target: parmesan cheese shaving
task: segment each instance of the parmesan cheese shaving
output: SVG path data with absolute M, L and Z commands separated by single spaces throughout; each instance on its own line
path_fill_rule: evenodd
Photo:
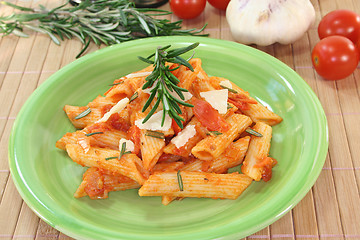
M 129 151 L 132 152 L 134 151 L 134 143 L 130 140 L 126 140 L 128 139 L 121 138 L 119 141 L 119 149 L 121 152 L 122 145 L 125 141 L 126 145 L 125 152 Z
M 165 125 L 161 126 L 163 111 L 164 110 L 160 110 L 160 111 L 154 114 L 144 123 L 141 122 L 145 119 L 139 119 L 135 121 L 135 125 L 139 127 L 141 129 L 143 129 L 155 131 L 166 131 L 170 129 L 172 122 L 172 121 L 169 115 L 167 114 L 165 115 L 165 119 L 164 124 Z
M 221 81 L 219 85 L 222 86 L 226 87 L 230 89 L 233 89 L 231 82 L 228 80 L 224 80 L 222 81 Z
M 218 114 L 225 114 L 227 111 L 228 89 L 222 89 L 220 90 L 214 90 L 205 92 L 201 92 L 200 95 L 202 97 L 215 109 L 220 113 Z
M 139 72 L 135 73 L 131 73 L 127 75 L 126 74 L 126 78 L 132 78 L 141 77 L 145 77 L 151 74 L 153 72 Z
M 105 114 L 104 115 L 102 118 L 95 122 L 97 123 L 102 122 L 106 122 L 112 114 L 119 112 L 121 112 L 126 106 L 129 102 L 129 100 L 127 97 L 121 100 L 115 105 L 110 109 L 110 111 Z
M 178 135 L 171 140 L 171 141 L 178 149 L 185 145 L 188 141 L 191 138 L 195 136 L 196 132 L 195 125 L 187 125 Z

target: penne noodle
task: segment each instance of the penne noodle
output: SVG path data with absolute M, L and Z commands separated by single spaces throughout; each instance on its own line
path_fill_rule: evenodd
M 91 167 L 84 173 L 82 182 L 78 188 L 74 195 L 75 198 L 79 198 L 81 197 L 88 196 L 92 199 L 104 199 L 108 197 L 108 193 L 112 191 L 121 191 L 134 188 L 138 188 L 141 186 L 137 182 L 129 178 L 122 175 L 114 175 L 103 171 L 95 167 Z
M 141 130 L 140 140 L 141 144 L 140 146 L 142 159 L 143 161 L 144 168 L 147 170 L 151 170 L 155 165 L 160 157 L 162 153 L 162 149 L 164 148 L 165 144 L 165 140 L 149 136 L 146 135 L 147 130 Z
M 65 105 L 63 109 L 65 112 L 67 116 L 75 128 L 80 129 L 82 129 L 94 123 L 103 116 L 100 108 L 92 108 L 87 107 L 87 106 L 82 107 L 67 105 Z M 82 113 L 88 110 L 88 108 L 89 108 L 90 113 L 83 117 L 78 119 L 74 119 Z
M 262 134 L 262 137 L 257 137 L 252 134 L 251 139 L 249 146 L 249 148 L 241 169 L 243 173 L 254 179 L 255 181 L 259 181 L 262 177 L 264 171 L 265 165 L 261 165 L 267 158 L 269 153 L 270 147 L 270 143 L 272 135 L 272 130 L 271 126 L 261 122 L 257 122 L 253 128 L 257 132 Z
M 119 151 L 107 149 L 99 148 L 90 148 L 86 153 L 79 144 L 67 144 L 66 147 L 68 154 L 73 161 L 83 166 L 91 167 L 95 167 L 99 168 L 104 169 L 113 174 L 120 174 L 128 177 L 134 180 L 140 184 L 143 184 L 148 174 L 146 170 L 142 167 L 142 161 L 134 154 L 124 154 L 121 159 L 117 159 L 120 153 Z M 110 158 L 116 158 L 114 159 L 108 159 Z
M 258 121 L 264 122 L 271 126 L 278 124 L 282 121 L 282 118 L 268 109 L 268 108 L 259 103 L 254 98 L 250 97 L 248 92 L 245 91 L 230 81 L 224 78 L 218 77 L 211 77 L 211 82 L 214 88 L 219 89 L 224 88 L 220 86 L 222 82 L 227 81 L 231 84 L 231 88 L 249 100 L 249 102 L 256 103 L 254 104 L 246 104 L 247 108 L 248 109 L 241 109 L 241 110 L 244 114 L 248 116 L 255 122 L 260 122 Z M 229 97 L 231 98 L 231 93 Z
M 112 149 L 117 150 L 119 145 L 119 140 L 122 138 L 126 138 L 127 136 L 126 132 L 120 131 L 108 126 L 106 123 L 98 123 L 90 126 L 82 130 L 77 131 L 72 133 L 67 133 L 60 139 L 56 143 L 56 147 L 60 149 L 65 150 L 66 144 L 73 144 L 77 143 L 81 139 L 88 139 L 90 146 L 108 148 Z M 85 135 L 88 134 L 88 136 Z
M 202 197 L 209 198 L 232 199 L 238 198 L 243 191 L 252 183 L 252 179 L 244 174 L 235 173 L 229 174 L 222 174 L 198 172 L 182 171 L 180 172 L 173 171 L 169 172 L 157 172 L 150 176 L 145 182 L 139 190 L 139 196 L 161 196 L 184 197 Z M 182 184 L 182 190 L 179 185 L 178 174 L 181 174 Z
M 213 136 L 209 135 L 198 143 L 191 151 L 194 156 L 202 160 L 211 160 L 215 159 L 221 155 L 225 150 L 229 144 L 241 134 L 252 122 L 250 118 L 244 115 L 238 114 L 234 114 L 225 120 L 230 125 L 230 129 L 228 131 L 217 136 Z
M 234 142 L 229 145 L 226 149 L 223 154 L 222 154 L 217 158 L 213 160 L 208 172 L 222 173 L 226 172 L 229 168 L 232 168 L 241 164 L 242 163 L 247 152 L 249 143 L 250 142 L 250 138 L 251 137 L 248 136 L 241 138 Z

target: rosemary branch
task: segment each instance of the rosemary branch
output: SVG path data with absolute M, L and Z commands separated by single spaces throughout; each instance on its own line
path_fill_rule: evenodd
M 75 37 L 81 41 L 84 47 L 77 57 L 81 56 L 92 42 L 98 45 L 102 44 L 109 45 L 115 44 L 134 39 L 157 36 L 182 35 L 188 35 L 207 36 L 207 34 L 201 34 L 206 25 L 199 29 L 181 29 L 182 21 L 178 21 L 172 22 L 166 19 L 157 19 L 156 16 L 168 15 L 172 12 L 154 8 L 135 8 L 134 3 L 129 0 L 84 0 L 77 6 L 68 6 L 67 3 L 50 10 L 41 5 L 37 8 L 29 8 L 23 7 L 7 2 L 0 3 L 22 11 L 21 13 L 16 13 L 6 16 L 0 16 L 0 33 L 5 35 L 14 34 L 21 37 L 29 37 L 23 30 L 28 29 L 48 35 L 57 45 L 66 38 L 70 39 Z
M 168 114 L 177 123 L 180 128 L 183 128 L 183 123 L 184 119 L 179 115 L 182 114 L 179 104 L 187 107 L 193 107 L 193 105 L 185 102 L 183 92 L 188 92 L 188 90 L 177 85 L 180 82 L 178 78 L 172 74 L 173 69 L 166 65 L 166 62 L 187 66 L 192 71 L 194 70 L 190 63 L 179 56 L 197 47 L 200 43 L 195 43 L 185 47 L 168 50 L 171 46 L 159 47 L 154 51 L 156 52 L 146 58 L 138 57 L 141 60 L 154 66 L 154 69 L 150 75 L 146 78 L 146 82 L 141 89 L 151 88 L 150 95 L 142 110 L 144 112 L 150 105 L 155 98 L 156 97 L 155 103 L 148 115 L 144 118 L 143 123 L 145 123 L 155 112 L 161 101 L 163 108 L 163 113 L 161 126 L 163 126 L 165 119 L 165 115 Z M 150 59 L 154 58 L 154 60 Z

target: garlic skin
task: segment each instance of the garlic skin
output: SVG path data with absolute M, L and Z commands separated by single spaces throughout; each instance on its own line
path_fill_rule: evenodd
M 302 37 L 304 33 L 308 30 L 315 20 L 315 12 L 314 8 L 309 0 L 231 0 L 226 11 L 226 17 L 232 34 L 235 40 L 244 44 L 256 44 L 262 46 L 270 45 L 276 42 L 283 44 L 287 44 L 292 43 Z

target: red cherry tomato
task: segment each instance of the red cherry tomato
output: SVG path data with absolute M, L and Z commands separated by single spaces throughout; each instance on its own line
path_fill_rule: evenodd
M 222 10 L 226 10 L 227 6 L 230 1 L 231 0 L 207 0 L 212 6 L 218 9 Z
M 182 19 L 191 19 L 197 17 L 202 13 L 205 8 L 206 4 L 206 0 L 170 0 L 170 6 L 173 13 L 177 16 Z
M 360 16 L 354 12 L 349 10 L 336 10 L 329 13 L 323 17 L 319 24 L 318 28 L 318 32 L 320 39 L 330 36 L 337 35 L 343 36 L 350 39 L 354 43 L 356 43 L 359 37 L 360 29 Z
M 323 39 L 316 44 L 312 52 L 312 62 L 315 69 L 319 75 L 328 80 L 337 80 L 342 79 L 352 74 L 356 68 L 358 64 L 359 60 L 359 53 L 357 49 L 353 43 L 348 39 L 342 36 L 331 36 Z

